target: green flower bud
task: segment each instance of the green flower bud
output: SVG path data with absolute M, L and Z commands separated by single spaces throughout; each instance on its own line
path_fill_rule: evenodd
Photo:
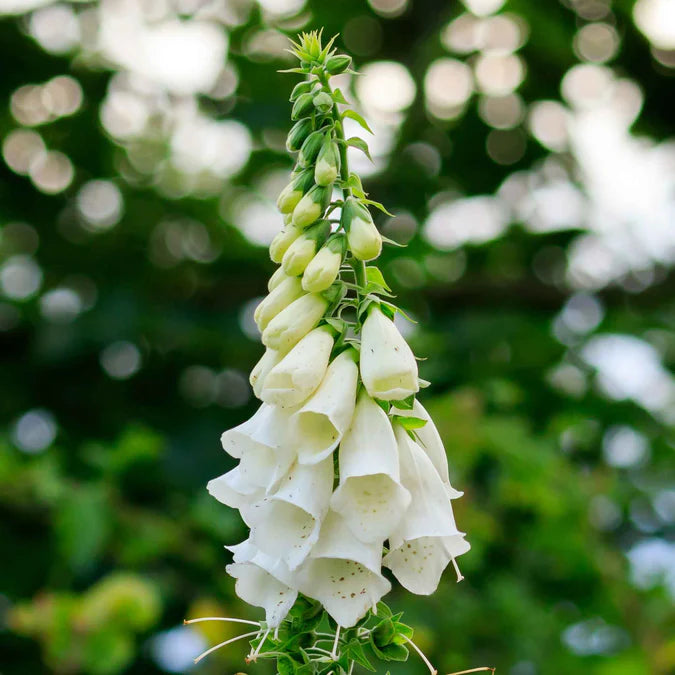
M 306 93 L 299 96 L 295 102 L 292 109 L 291 118 L 293 120 L 297 120 L 303 117 L 309 116 L 313 110 L 313 97 L 311 93 Z
M 344 235 L 336 235 L 331 237 L 308 264 L 302 278 L 302 288 L 308 292 L 319 293 L 329 288 L 337 278 L 343 258 L 346 245 L 346 241 Z
M 326 92 L 319 92 L 313 99 L 313 104 L 318 111 L 323 114 L 327 114 L 332 110 L 334 103 L 331 95 Z
M 270 257 L 273 262 L 277 263 L 281 263 L 284 254 L 292 242 L 299 237 L 302 232 L 302 230 L 291 225 L 287 225 L 284 229 L 275 236 L 269 247 Z
M 309 226 L 322 216 L 329 204 L 332 191 L 330 187 L 326 187 L 315 185 L 300 201 L 294 209 L 292 222 L 294 226 L 301 228 Z
M 309 228 L 297 239 L 288 248 L 282 260 L 282 266 L 287 275 L 295 277 L 303 273 L 308 264 L 314 257 L 318 249 L 326 240 L 330 232 L 330 224 L 326 221 L 322 221 Z
M 325 132 L 320 130 L 317 130 L 309 135 L 303 143 L 297 159 L 299 165 L 303 167 L 308 167 L 314 162 L 321 149 L 324 138 Z
M 336 55 L 328 59 L 326 63 L 326 70 L 332 75 L 338 74 L 344 72 L 351 64 L 352 60 L 350 56 L 344 55 Z
M 347 232 L 349 247 L 355 258 L 367 261 L 378 257 L 382 248 L 382 238 L 374 224 L 369 209 L 364 205 L 352 197 L 346 201 L 342 211 L 342 224 Z
M 311 118 L 305 118 L 298 121 L 291 129 L 288 135 L 286 143 L 286 147 L 289 152 L 297 152 L 301 147 L 303 143 L 312 131 L 313 125 Z
M 311 92 L 313 85 L 314 87 L 315 82 L 307 81 L 302 81 L 295 85 L 290 96 L 290 101 L 292 102 L 296 100 L 300 95 Z
M 313 172 L 309 169 L 300 173 L 283 189 L 278 198 L 277 202 L 277 206 L 283 214 L 291 213 L 302 198 L 305 193 L 310 189 L 313 184 Z
M 319 152 L 316 163 L 314 174 L 315 181 L 318 185 L 325 186 L 332 184 L 338 176 L 340 169 L 340 156 L 337 144 L 331 139 L 330 135 L 327 134 L 323 144 Z

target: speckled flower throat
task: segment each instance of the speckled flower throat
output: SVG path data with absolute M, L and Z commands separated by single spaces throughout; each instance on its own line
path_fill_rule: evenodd
M 293 124 L 286 145 L 297 159 L 290 181 L 277 200 L 286 225 L 270 245 L 270 257 L 280 266 L 269 280 L 269 293 L 256 309 L 255 317 L 266 350 L 249 378 L 261 405 L 251 419 L 221 435 L 224 450 L 239 462 L 235 468 L 207 484 L 212 497 L 238 511 L 251 532 L 245 541 L 228 547 L 234 556 L 226 571 L 236 579 L 236 594 L 246 602 L 264 609 L 265 621 L 222 618 L 193 619 L 232 621 L 251 625 L 251 630 L 234 639 L 251 639 L 249 659 L 276 658 L 278 673 L 351 673 L 357 667 L 373 669 L 371 660 L 404 661 L 413 647 L 434 673 L 435 671 L 412 640 L 413 631 L 381 601 L 393 586 L 383 568 L 410 592 L 427 596 L 435 591 L 446 567 L 452 564 L 460 581 L 456 558 L 471 548 L 455 524 L 451 502 L 462 495 L 450 485 L 446 454 L 435 425 L 416 395 L 426 383 L 419 378 L 416 358 L 393 321 L 400 311 L 392 301 L 393 295 L 375 262 L 384 243 L 368 207 L 385 208 L 368 198 L 357 175 L 348 169 L 347 147 L 354 147 L 368 154 L 368 145 L 360 138 L 344 138 L 343 119 L 350 118 L 370 132 L 367 123 L 348 104 L 340 89 L 331 88 L 330 77 L 350 70 L 351 59 L 322 44 L 320 33 L 303 34 L 292 50 L 301 63 L 289 71 L 305 76 L 291 94 Z

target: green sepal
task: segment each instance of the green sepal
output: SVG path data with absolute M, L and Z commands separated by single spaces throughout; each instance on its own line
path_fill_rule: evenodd
M 350 173 L 349 178 L 347 182 L 347 186 L 351 189 L 354 195 L 360 199 L 366 198 L 367 194 L 363 189 L 360 177 L 354 173 Z
M 391 402 L 382 400 L 380 399 L 374 399 L 377 404 L 388 414 L 392 406 Z
M 372 672 L 376 672 L 376 668 L 371 663 L 365 653 L 362 642 L 357 637 L 345 645 L 344 649 L 347 656 L 350 661 L 354 661 L 355 663 Z
M 395 407 L 402 410 L 412 410 L 414 405 L 415 398 L 415 394 L 413 394 L 401 400 L 395 402 Z
M 407 431 L 412 431 L 421 428 L 426 425 L 427 421 L 426 419 L 410 416 L 392 415 L 392 421 L 399 424 Z

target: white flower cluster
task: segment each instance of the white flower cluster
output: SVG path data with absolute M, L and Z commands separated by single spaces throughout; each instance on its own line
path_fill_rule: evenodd
M 417 361 L 392 320 L 396 308 L 380 298 L 390 293 L 377 267 L 364 264 L 380 256 L 383 240 L 371 217 L 367 199 L 358 176 L 348 171 L 346 148 L 351 144 L 368 152 L 364 141 L 344 138 L 343 120 L 347 115 L 368 129 L 367 123 L 354 111 L 339 112 L 338 103 L 346 104 L 341 92 L 330 88 L 329 76 L 346 71 L 352 59 L 321 46 L 320 33 L 303 34 L 295 50 L 306 78 L 291 93 L 293 126 L 287 140 L 287 150 L 298 154 L 290 184 L 279 194 L 278 205 L 286 224 L 270 246 L 270 258 L 281 265 L 268 282 L 269 293 L 253 315 L 267 350 L 251 373 L 251 386 L 262 404 L 252 418 L 221 436 L 224 450 L 239 461 L 235 469 L 209 482 L 208 491 L 219 501 L 238 510 L 251 532 L 247 540 L 231 548 L 235 561 L 226 569 L 236 580 L 236 592 L 245 602 L 265 608 L 268 627 L 278 627 L 301 593 L 320 602 L 341 628 L 354 626 L 392 588 L 381 567 L 386 566 L 406 589 L 418 594 L 433 594 L 446 566 L 470 547 L 456 526 L 450 500 L 462 495 L 450 486 L 446 453 L 432 420 L 415 397 L 420 388 Z M 341 189 L 343 199 L 331 202 L 334 186 Z M 343 318 L 345 308 L 355 314 L 355 321 Z M 340 219 L 329 218 L 339 205 Z M 351 274 L 353 281 L 342 279 L 342 273 Z
M 251 419 L 221 435 L 224 450 L 241 461 L 233 470 L 209 482 L 208 491 L 219 501 L 238 510 L 251 531 L 248 540 L 231 548 L 235 558 L 227 571 L 237 579 L 236 592 L 245 602 L 265 608 L 267 623 L 274 628 L 282 621 L 300 593 L 319 601 L 340 626 L 351 627 L 392 588 L 382 573 L 381 566 L 388 567 L 403 586 L 416 594 L 433 594 L 448 563 L 469 549 L 463 534 L 456 529 L 450 500 L 462 495 L 450 485 L 446 455 L 439 434 L 423 406 L 416 399 L 411 410 L 395 407 L 420 389 L 415 357 L 393 322 L 376 303 L 371 305 L 361 332 L 360 352 L 350 346 L 336 354 L 333 330 L 327 325 L 316 327 L 322 313 L 312 307 L 312 295 L 285 294 L 282 301 L 271 302 L 274 290 L 260 306 L 257 318 L 268 324 L 262 335 L 268 349 L 251 374 L 252 387 L 263 403 Z M 401 422 L 410 416 L 427 421 L 411 435 Z M 268 330 L 274 323 L 276 340 L 270 342 Z M 376 400 L 390 402 L 390 414 Z M 294 282 L 289 276 L 282 284 Z

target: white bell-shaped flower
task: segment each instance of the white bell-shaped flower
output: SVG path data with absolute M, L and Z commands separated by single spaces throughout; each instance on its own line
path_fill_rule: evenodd
M 290 420 L 289 443 L 296 449 L 299 463 L 312 464 L 322 461 L 332 453 L 349 427 L 354 410 L 358 378 L 358 368 L 355 362 L 356 354 L 353 349 L 349 349 L 335 358 L 328 368 L 324 378 L 316 392 Z
M 454 561 L 458 556 L 470 550 L 470 545 L 465 539 L 461 532 L 456 535 L 445 537 L 423 537 L 408 541 L 403 540 L 392 542 L 390 552 L 383 558 L 383 564 L 391 570 L 401 585 L 411 592 L 420 595 L 431 595 L 436 591 L 442 575 L 450 561 Z M 458 581 L 462 578 L 458 573 Z
M 268 281 L 267 287 L 269 292 L 273 291 L 277 287 L 286 279 L 289 278 L 281 265 L 272 275 Z
M 265 489 L 249 481 L 242 473 L 238 466 L 228 472 L 207 482 L 207 489 L 210 495 L 222 503 L 232 508 L 239 510 L 244 523 L 249 524 L 249 519 L 248 515 L 253 504 L 258 502 L 265 497 Z
M 295 277 L 287 277 L 266 296 L 258 305 L 254 313 L 254 319 L 259 329 L 263 331 L 273 318 L 294 301 L 304 294 L 302 286 L 301 280 Z
M 249 380 L 255 396 L 261 400 L 261 393 L 267 376 L 271 369 L 275 367 L 282 358 L 282 354 L 275 350 L 270 349 L 266 349 L 264 354 L 256 364 L 250 373 Z
M 234 553 L 234 562 L 226 567 L 226 572 L 236 579 L 235 592 L 243 600 L 249 604 L 264 608 L 266 621 L 269 627 L 276 628 L 286 616 L 296 600 L 298 592 L 292 574 L 284 563 L 261 552 L 247 540 L 236 546 L 226 547 Z
M 443 443 L 436 427 L 430 415 L 419 401 L 415 399 L 412 410 L 393 409 L 393 413 L 400 416 L 411 416 L 426 420 L 426 424 L 419 428 L 415 429 L 419 442 L 434 466 L 445 486 L 450 499 L 456 499 L 462 496 L 463 492 L 456 490 L 450 483 L 447 455 Z
M 382 400 L 401 400 L 419 391 L 418 368 L 414 355 L 392 320 L 385 316 L 378 306 L 372 305 L 362 328 L 362 340 L 360 362 L 361 377 L 370 397 Z
M 323 522 L 320 537 L 310 556 L 298 573 L 298 588 L 304 594 L 319 601 L 334 620 L 342 627 L 352 627 L 391 589 L 391 584 L 381 573 L 381 561 L 382 541 L 367 544 L 356 538 L 338 513 L 330 511 Z
M 326 326 L 322 326 L 311 331 L 298 342 L 268 373 L 261 391 L 261 397 L 265 402 L 286 408 L 299 405 L 311 395 L 319 386 L 324 378 L 334 341 L 330 328 Z
M 331 500 L 331 508 L 340 513 L 353 534 L 365 543 L 385 540 L 397 527 L 410 502 L 410 492 L 400 484 L 399 457 L 397 442 L 388 415 L 363 391 L 359 397 L 349 430 L 341 441 L 339 452 L 340 483 Z
M 464 539 L 464 534 L 457 530 L 451 504 L 444 484 L 431 461 L 419 444 L 412 439 L 402 427 L 397 426 L 395 431 L 399 449 L 402 483 L 409 490 L 412 497 L 410 505 L 397 529 L 390 537 L 390 553 L 385 556 L 383 563 L 390 568 L 401 584 L 413 593 L 429 595 L 436 590 L 442 573 L 449 562 L 469 549 L 469 545 Z
M 311 330 L 316 327 L 323 316 L 328 306 L 328 301 L 322 295 L 309 293 L 300 297 L 289 305 L 272 319 L 262 333 L 262 341 L 265 346 L 286 353 Z
M 333 485 L 333 465 L 331 457 L 322 462 L 312 465 L 294 464 L 287 475 L 281 481 L 280 486 L 276 493 L 253 505 L 247 515 L 251 528 L 251 541 L 255 546 L 268 555 L 283 560 L 290 570 L 294 570 L 303 562 L 318 539 L 321 521 L 327 512 Z

